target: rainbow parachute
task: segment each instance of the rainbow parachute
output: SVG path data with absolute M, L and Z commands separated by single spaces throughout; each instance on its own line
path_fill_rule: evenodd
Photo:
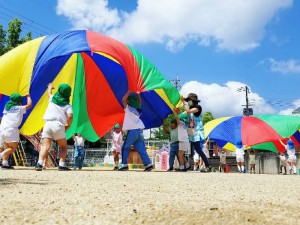
M 33 106 L 27 113 L 20 128 L 21 133 L 28 135 L 36 134 L 45 124 L 42 119 L 48 103 L 48 98 L 46 92 L 48 83 L 52 82 L 55 88 L 61 83 L 68 83 L 72 88 L 71 103 L 74 111 L 72 127 L 67 131 L 67 138 L 76 132 L 82 133 L 85 138 L 91 141 L 95 141 L 106 133 L 116 123 L 123 124 L 124 112 L 122 104 L 122 99 L 128 89 L 137 92 L 141 92 L 142 104 L 142 114 L 141 118 L 147 128 L 159 127 L 163 120 L 180 101 L 180 95 L 175 87 L 163 77 L 161 73 L 142 55 L 130 47 L 125 45 L 118 41 L 98 33 L 91 31 L 80 30 L 67 32 L 38 38 L 21 45 L 0 57 L 0 93 L 2 97 L 0 107 L 1 113 L 9 95 L 13 93 L 24 95 L 29 92 L 33 101 Z

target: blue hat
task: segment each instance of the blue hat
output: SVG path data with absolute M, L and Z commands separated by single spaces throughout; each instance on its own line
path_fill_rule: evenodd
M 294 148 L 294 144 L 292 140 L 290 138 L 287 142 L 288 149 L 293 149 Z
M 243 147 L 242 142 L 243 141 L 239 140 L 237 141 L 235 146 L 238 148 L 242 148 Z

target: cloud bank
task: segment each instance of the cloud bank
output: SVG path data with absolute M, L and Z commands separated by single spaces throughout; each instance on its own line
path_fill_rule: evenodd
M 56 10 L 58 15 L 64 16 L 68 18 L 74 29 L 91 29 L 106 34 L 126 43 L 133 45 L 137 44 L 156 43 L 164 45 L 171 51 L 177 51 L 185 47 L 188 43 L 193 42 L 197 43 L 201 46 L 209 46 L 213 44 L 218 50 L 237 51 L 246 51 L 257 47 L 264 36 L 264 30 L 278 12 L 291 6 L 294 0 L 213 0 L 162 0 L 158 1 L 142 0 L 138 0 L 137 8 L 131 12 L 125 12 L 109 6 L 108 0 L 58 0 Z

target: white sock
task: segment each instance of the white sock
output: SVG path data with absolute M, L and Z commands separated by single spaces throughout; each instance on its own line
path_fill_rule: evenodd
M 238 164 L 237 166 L 239 171 L 241 171 L 241 168 Z
M 181 165 L 180 167 L 180 171 L 181 170 L 185 169 L 184 165 Z
M 65 162 L 61 162 L 60 160 L 59 165 L 59 166 L 64 167 L 65 167 Z
M 244 172 L 244 168 L 245 170 L 244 166 L 240 167 L 242 168 L 242 172 Z
M 297 173 L 297 170 L 295 165 L 293 165 L 293 172 L 296 173 Z
M 129 165 L 127 164 L 123 164 L 123 167 L 127 167 Z
M 188 168 L 190 166 L 188 162 L 185 164 L 186 168 Z
M 38 164 L 43 166 L 44 164 L 44 160 L 38 160 Z
M 9 166 L 8 161 L 7 160 L 3 160 L 2 162 L 2 166 Z

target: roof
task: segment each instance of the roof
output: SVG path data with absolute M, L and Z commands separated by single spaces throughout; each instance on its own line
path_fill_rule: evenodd
M 300 114 L 300 107 L 297 108 L 297 109 L 292 112 L 292 114 Z

